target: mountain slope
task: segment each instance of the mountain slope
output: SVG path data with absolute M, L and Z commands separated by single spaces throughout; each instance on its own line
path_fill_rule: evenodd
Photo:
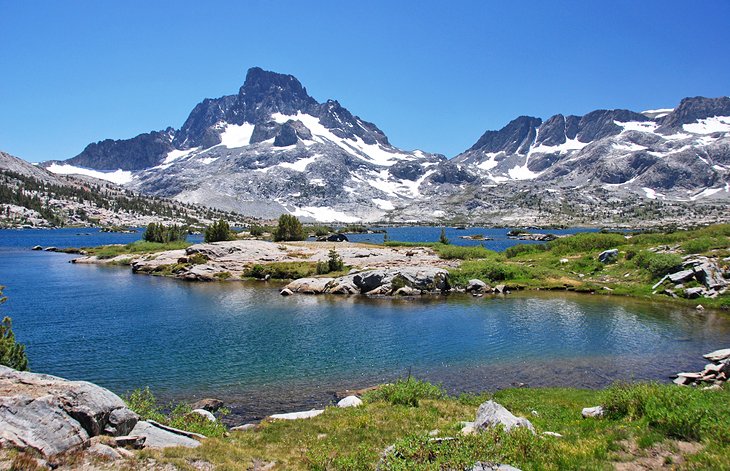
M 138 194 L 108 182 L 85 176 L 67 176 L 57 175 L 4 152 L 0 151 L 0 227 L 55 227 L 68 225 L 141 226 L 153 222 L 177 223 L 199 225 L 208 223 L 219 218 L 226 218 L 232 222 L 243 221 L 243 217 L 206 208 Z

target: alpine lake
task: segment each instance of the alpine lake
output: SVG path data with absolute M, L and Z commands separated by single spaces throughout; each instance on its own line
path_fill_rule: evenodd
M 482 391 L 517 386 L 566 386 L 596 388 L 621 380 L 648 380 L 668 382 L 673 373 L 699 370 L 704 364 L 701 354 L 726 346 L 730 333 L 730 318 L 711 312 L 623 298 L 566 293 L 518 292 L 507 296 L 478 298 L 466 295 L 432 296 L 399 299 L 369 298 L 362 296 L 279 296 L 282 283 L 250 281 L 195 283 L 131 273 L 130 268 L 70 264 L 75 255 L 30 250 L 34 246 L 81 247 L 137 241 L 142 234 L 101 233 L 98 229 L 25 230 L 0 230 L 0 282 L 8 299 L 0 308 L 1 315 L 12 317 L 17 340 L 26 345 L 31 370 L 77 380 L 88 380 L 120 394 L 147 386 L 163 401 L 191 401 L 205 397 L 220 397 L 233 412 L 229 419 L 233 424 L 275 413 L 309 409 L 333 403 L 337 391 L 367 387 L 410 375 L 443 385 L 450 392 Z M 507 229 L 448 229 L 447 236 L 456 244 L 479 244 L 500 251 L 520 241 L 507 238 Z M 390 240 L 438 241 L 439 227 L 388 227 Z M 353 241 L 382 242 L 383 234 L 360 234 L 349 237 Z M 477 241 L 458 238 L 479 233 L 493 240 Z

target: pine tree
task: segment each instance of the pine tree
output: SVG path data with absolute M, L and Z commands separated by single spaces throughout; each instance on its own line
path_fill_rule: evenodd
M 210 226 L 205 229 L 204 239 L 205 243 L 232 240 L 230 226 L 225 220 L 221 219 L 219 221 L 215 222 Z
M 445 245 L 449 245 L 450 243 L 449 239 L 447 238 L 445 232 L 445 228 L 442 227 L 441 230 L 439 241 L 440 243 Z
M 277 228 L 274 235 L 274 241 L 282 241 L 305 240 L 307 236 L 300 221 L 295 216 L 287 214 L 282 214 L 279 219 Z
M 22 371 L 28 370 L 28 362 L 24 345 L 17 343 L 12 328 L 12 321 L 10 317 L 4 317 L 0 325 L 0 364 Z M 2 296 L 2 287 L 0 287 L 0 304 L 5 302 L 6 298 Z

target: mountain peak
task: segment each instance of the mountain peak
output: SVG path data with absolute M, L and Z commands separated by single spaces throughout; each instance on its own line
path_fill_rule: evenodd
M 297 78 L 292 75 L 278 73 L 264 70 L 258 67 L 253 67 L 248 70 L 244 84 L 239 91 L 239 95 L 251 95 L 256 96 L 280 94 L 298 98 L 304 100 L 313 100 L 308 94 L 305 88 Z

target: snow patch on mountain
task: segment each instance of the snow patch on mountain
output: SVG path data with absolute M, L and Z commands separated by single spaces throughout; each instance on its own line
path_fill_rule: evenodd
M 614 125 L 615 124 L 623 128 L 623 132 L 632 131 L 644 132 L 648 133 L 652 133 L 658 128 L 658 124 L 654 122 L 644 122 L 634 121 L 626 122 L 614 121 Z
M 320 120 L 313 116 L 299 112 L 297 115 L 284 115 L 280 113 L 275 113 L 271 115 L 272 120 L 280 124 L 284 124 L 288 121 L 299 121 L 310 130 L 314 141 L 322 143 L 326 140 L 337 145 L 350 154 L 368 162 L 380 166 L 390 166 L 401 160 L 408 158 L 408 155 L 384 148 L 378 144 L 367 144 L 361 138 L 357 136 L 353 139 L 344 139 L 337 136 L 330 130 L 321 124 Z
M 577 139 L 567 139 L 564 143 L 558 145 L 552 146 L 541 144 L 537 146 L 532 147 L 528 153 L 528 154 L 539 153 L 552 154 L 554 153 L 559 154 L 563 154 L 575 150 L 580 150 L 589 144 L 580 141 Z
M 73 166 L 68 164 L 61 165 L 54 163 L 47 168 L 50 172 L 61 175 L 84 175 L 112 182 L 121 185 L 131 182 L 133 178 L 132 172 L 119 169 L 112 172 L 105 172 Z
M 185 157 L 198 150 L 200 148 L 191 148 L 193 149 L 181 150 L 176 149 L 169 152 L 166 156 L 162 163 L 164 165 L 170 164 L 175 161 L 184 157 Z M 166 166 L 162 168 L 167 168 Z
M 318 222 L 330 222 L 353 223 L 358 222 L 362 219 L 353 216 L 349 216 L 343 212 L 335 210 L 329 207 L 316 207 L 310 206 L 308 207 L 303 207 L 297 208 L 291 213 L 295 216 L 303 218 L 310 218 L 315 220 Z
M 389 211 L 395 209 L 395 207 L 391 201 L 375 198 L 373 198 L 372 201 L 375 205 L 384 210 Z
M 244 123 L 240 125 L 225 123 L 222 134 L 220 134 L 221 144 L 227 148 L 240 148 L 249 145 L 255 126 L 249 123 Z
M 697 134 L 710 134 L 720 132 L 730 132 L 730 117 L 724 116 L 717 116 L 704 119 L 700 119 L 695 123 L 684 124 L 682 127 L 685 131 Z

